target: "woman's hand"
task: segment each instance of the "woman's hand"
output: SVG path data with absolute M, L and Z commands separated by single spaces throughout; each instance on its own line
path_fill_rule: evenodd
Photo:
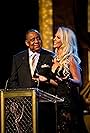
M 50 79 L 50 84 L 56 87 L 58 86 L 58 85 L 57 81 L 56 81 L 52 79 Z
M 39 81 L 43 82 L 47 81 L 47 78 L 45 76 L 39 75 Z

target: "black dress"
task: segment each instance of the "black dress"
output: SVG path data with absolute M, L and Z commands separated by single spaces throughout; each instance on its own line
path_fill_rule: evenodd
M 54 94 L 61 98 L 64 98 L 64 102 L 57 102 L 57 108 L 56 112 L 57 116 L 57 132 L 55 133 L 87 133 L 87 132 L 83 118 L 83 112 L 82 107 L 81 100 L 78 90 L 79 90 L 79 86 L 78 85 L 73 83 L 68 79 L 61 81 L 58 83 L 58 86 L 55 93 L 57 94 Z M 59 76 L 63 77 L 62 70 L 59 74 Z M 57 75 L 57 71 L 56 70 L 55 75 Z

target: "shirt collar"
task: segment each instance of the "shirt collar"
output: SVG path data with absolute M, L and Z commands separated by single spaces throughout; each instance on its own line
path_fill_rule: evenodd
M 31 48 L 28 48 L 29 56 L 29 57 L 34 53 L 29 49 Z
M 31 51 L 29 47 L 28 49 L 29 55 L 30 58 L 33 54 L 40 55 L 40 53 L 34 52 Z

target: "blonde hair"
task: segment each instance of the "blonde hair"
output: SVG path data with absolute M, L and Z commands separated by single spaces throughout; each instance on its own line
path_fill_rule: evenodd
M 77 40 L 77 39 L 74 32 L 70 29 L 65 27 L 59 27 L 57 31 L 59 34 L 60 32 L 60 35 L 61 41 L 63 45 L 60 47 L 63 49 L 63 53 L 62 53 L 60 58 L 59 56 L 59 62 L 60 66 L 59 71 L 63 68 L 64 68 L 63 71 L 64 76 L 69 76 L 70 75 L 69 68 L 69 61 L 70 63 L 69 58 L 71 56 L 73 56 L 77 63 L 78 64 L 82 63 L 81 62 L 81 61 L 78 55 Z M 57 56 L 57 49 L 55 51 Z

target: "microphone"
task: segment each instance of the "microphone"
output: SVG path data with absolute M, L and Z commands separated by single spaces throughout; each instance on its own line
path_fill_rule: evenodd
M 8 83 L 9 81 L 12 77 L 13 76 L 18 72 L 21 67 L 23 63 L 22 63 L 17 67 L 16 71 L 14 71 L 6 81 L 5 84 L 5 88 L 3 89 L 7 90 Z

